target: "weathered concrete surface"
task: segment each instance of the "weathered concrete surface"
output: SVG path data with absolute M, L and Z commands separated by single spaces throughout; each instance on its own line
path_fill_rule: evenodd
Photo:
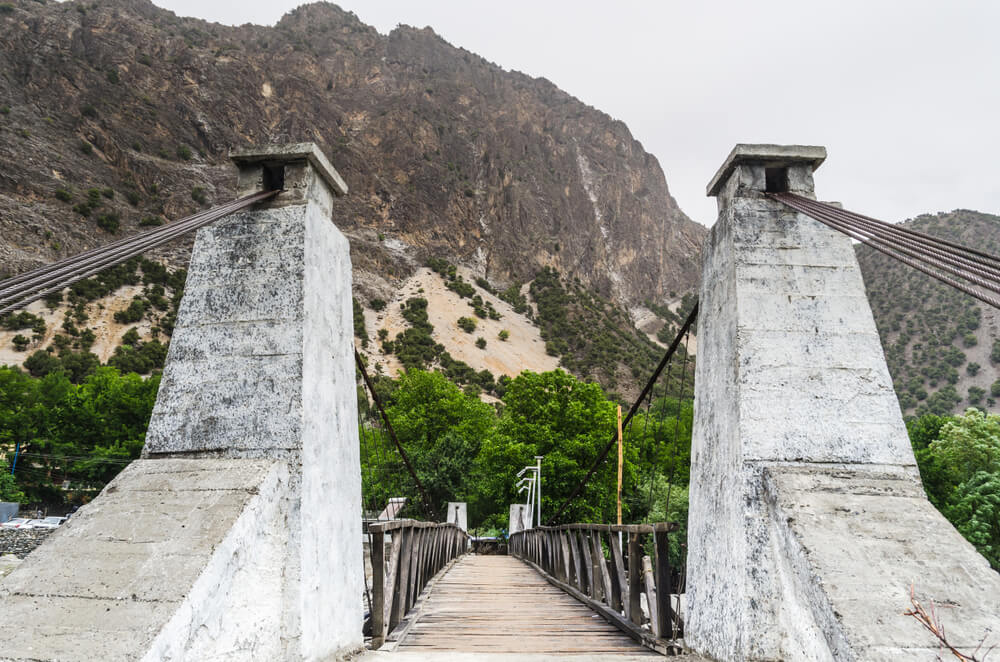
M 5 581 L 0 610 L 33 616 L 39 627 L 11 656 L 35 659 L 262 660 L 327 660 L 362 648 L 363 584 L 359 455 L 349 246 L 330 219 L 335 170 L 309 145 L 240 153 L 240 186 L 278 179 L 283 191 L 265 204 L 231 216 L 198 232 L 184 295 L 148 434 L 143 458 L 88 506 L 89 526 L 78 523 L 43 547 Z M 230 489 L 226 474 L 206 482 L 199 471 L 225 461 L 238 482 L 244 467 L 264 467 L 274 479 Z M 177 462 L 190 462 L 188 474 L 159 475 Z M 102 615 L 94 600 L 122 613 L 120 618 Z M 88 568 L 92 556 L 110 561 Z M 57 593 L 32 587 L 38 584 L 58 587 Z
M 29 660 L 162 659 L 199 659 L 198 650 L 218 645 L 219 616 L 248 624 L 232 659 L 265 659 L 277 652 L 260 636 L 270 628 L 261 619 L 277 619 L 281 597 L 281 577 L 269 574 L 268 557 L 283 553 L 283 493 L 289 477 L 284 463 L 265 460 L 166 460 L 132 462 L 92 503 L 82 508 L 0 583 L 0 609 L 4 622 L 18 624 L 18 636 L 0 637 L 0 659 Z M 195 635 L 190 640 L 172 636 L 180 630 Z
M 511 504 L 509 514 L 508 536 L 509 535 L 532 527 L 532 519 L 533 511 L 525 504 Z
M 197 453 L 238 457 L 279 457 L 288 462 L 293 479 L 289 486 L 288 556 L 280 569 L 287 583 L 280 634 L 290 658 L 320 658 L 362 646 L 362 612 L 357 598 L 363 591 L 360 519 L 360 474 L 353 345 L 349 243 L 329 219 L 336 171 L 322 158 L 322 173 L 313 168 L 318 152 L 298 146 L 245 151 L 233 156 L 240 166 L 240 191 L 251 192 L 263 184 L 263 163 L 283 170 L 285 191 L 263 207 L 235 214 L 199 231 L 159 393 L 150 424 L 144 457 Z
M 447 516 L 445 521 L 456 524 L 464 531 L 468 532 L 467 513 L 467 503 L 463 502 L 449 502 L 447 506 Z
M 970 586 L 972 574 L 1000 595 L 1000 576 L 981 573 L 984 561 L 919 494 L 919 478 L 850 239 L 765 197 L 765 167 L 786 167 L 789 191 L 813 198 L 812 170 L 826 153 L 819 148 L 745 146 L 734 151 L 709 188 L 718 195 L 720 213 L 706 246 L 700 305 L 690 501 L 687 643 L 700 652 L 726 660 L 827 659 L 869 659 L 885 646 L 902 646 L 907 637 L 917 659 L 928 652 L 929 637 L 912 618 L 902 617 L 910 584 L 932 571 L 941 578 L 933 587 Z M 909 500 L 873 493 L 862 509 L 845 513 L 820 509 L 825 488 L 792 490 L 783 479 L 784 472 L 845 470 L 853 472 L 843 487 L 846 494 L 890 473 L 897 490 L 908 484 Z M 982 622 L 971 616 L 948 630 L 958 638 L 983 637 Z M 910 553 L 933 520 L 940 549 L 922 548 L 926 557 Z M 811 524 L 786 513 L 799 507 L 819 509 Z M 885 544 L 871 559 L 857 556 L 875 536 Z M 839 517 L 845 538 L 838 545 L 824 537 Z M 834 582 L 830 570 L 843 562 L 851 587 Z M 875 511 L 893 519 L 895 528 L 883 536 Z M 880 615 L 858 608 L 856 601 L 867 601 Z M 928 596 L 946 601 L 950 594 L 943 590 Z

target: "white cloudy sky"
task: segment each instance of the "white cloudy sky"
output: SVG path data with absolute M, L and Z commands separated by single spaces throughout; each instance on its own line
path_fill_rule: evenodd
M 673 194 L 691 218 L 708 225 L 715 221 L 715 203 L 704 195 L 704 186 L 736 142 L 825 144 L 830 156 L 816 177 L 819 197 L 843 202 L 848 208 L 890 220 L 962 207 L 1000 214 L 1000 36 L 1000 2 L 955 0 L 721 1 L 664 0 L 600 2 L 588 0 L 343 0 L 338 3 L 384 33 L 401 23 L 421 27 L 428 25 L 452 44 L 471 50 L 505 68 L 547 78 L 575 96 L 625 122 L 647 150 L 659 159 Z M 272 24 L 300 2 L 293 0 L 153 0 L 176 13 L 232 24 Z

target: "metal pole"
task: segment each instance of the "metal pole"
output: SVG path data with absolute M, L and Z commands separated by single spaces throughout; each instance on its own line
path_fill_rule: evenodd
M 15 454 L 11 470 L 11 475 L 13 475 L 15 470 L 18 457 L 20 448 L 20 441 L 18 440 L 16 444 Z
M 541 461 L 543 456 L 535 456 L 536 462 L 536 483 L 537 483 L 535 492 L 537 520 L 536 521 L 538 526 L 541 526 L 542 522 L 541 517 Z

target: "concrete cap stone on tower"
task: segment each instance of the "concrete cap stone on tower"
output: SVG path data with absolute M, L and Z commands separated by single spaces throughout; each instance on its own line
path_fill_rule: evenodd
M 342 196 L 348 194 L 348 185 L 314 142 L 259 146 L 230 151 L 230 158 L 239 168 L 261 164 L 277 164 L 307 161 L 336 196 Z
M 814 171 L 823 163 L 827 155 L 825 147 L 817 146 L 757 144 L 737 144 L 709 183 L 706 190 L 709 197 L 716 196 L 737 166 L 748 163 L 764 164 L 769 167 L 780 167 L 803 164 L 811 165 Z

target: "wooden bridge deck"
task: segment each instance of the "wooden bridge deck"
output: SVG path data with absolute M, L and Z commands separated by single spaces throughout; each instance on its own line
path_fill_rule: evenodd
M 587 607 L 549 583 L 533 569 L 514 557 L 467 555 L 458 560 L 431 588 L 423 602 L 413 614 L 409 629 L 399 642 L 396 650 L 401 652 L 436 651 L 506 654 L 600 654 L 602 660 L 611 655 L 659 657 L 630 638 Z

